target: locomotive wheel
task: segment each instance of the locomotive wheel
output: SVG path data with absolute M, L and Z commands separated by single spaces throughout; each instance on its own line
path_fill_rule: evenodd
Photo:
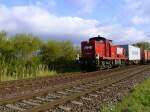
M 108 69 L 111 69 L 112 68 L 112 64 L 109 64 L 108 67 Z
M 101 67 L 97 67 L 97 70 L 100 71 L 102 70 Z

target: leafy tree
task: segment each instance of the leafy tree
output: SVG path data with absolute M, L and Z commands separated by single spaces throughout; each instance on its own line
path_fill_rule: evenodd
M 6 60 L 9 60 L 14 57 L 14 47 L 11 41 L 7 36 L 5 32 L 0 32 L 0 53 L 2 58 Z
M 65 41 L 67 42 L 63 42 L 60 44 L 61 50 L 61 54 L 60 58 L 61 58 L 65 61 L 70 61 L 75 59 L 76 52 L 74 47 L 72 43 L 69 41 Z
M 8 34 L 4 31 L 1 31 L 0 34 L 0 38 L 6 37 L 7 35 Z
M 33 54 L 37 52 L 41 47 L 42 43 L 42 41 L 36 37 L 35 37 L 31 35 L 19 34 L 20 35 L 16 35 L 13 39 L 12 37 L 12 41 L 14 45 L 15 51 L 15 55 L 16 53 L 17 58 L 21 58 L 24 59 L 24 60 L 29 58 L 33 56 Z
M 148 42 L 139 42 L 135 44 L 134 45 L 141 48 L 145 50 L 150 50 L 150 43 Z
M 59 56 L 60 51 L 59 42 L 53 41 L 48 41 L 48 42 L 44 44 L 41 50 L 41 54 L 43 62 L 46 64 L 54 63 L 58 58 Z
M 57 41 L 49 41 L 42 47 L 41 51 L 42 59 L 45 64 L 50 65 L 57 65 L 69 63 L 69 62 L 74 60 L 75 58 L 76 53 L 75 48 L 74 48 L 72 43 L 68 41 L 59 42 Z
M 6 32 L 0 32 L 0 77 L 2 73 L 3 74 L 11 76 L 17 75 L 19 77 L 24 77 L 25 73 L 26 75 L 31 74 L 35 74 L 40 70 L 47 69 L 49 65 L 49 67 L 58 67 L 62 69 L 67 68 L 71 65 L 73 65 L 76 55 L 79 51 L 79 49 L 75 48 L 71 42 L 69 41 L 54 41 L 50 40 L 47 42 L 45 42 L 36 37 L 32 35 L 24 34 L 16 34 L 18 35 L 8 37 Z

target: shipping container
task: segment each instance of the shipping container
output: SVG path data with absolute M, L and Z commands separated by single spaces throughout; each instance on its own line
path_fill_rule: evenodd
M 144 54 L 143 58 L 143 61 L 146 62 L 150 62 L 150 50 L 144 50 L 143 56 Z
M 140 61 L 141 59 L 141 52 L 140 48 L 130 45 L 119 45 L 122 47 L 126 50 L 126 56 L 127 56 L 129 61 Z
M 147 52 L 148 56 L 147 61 L 150 62 L 150 50 L 147 50 Z

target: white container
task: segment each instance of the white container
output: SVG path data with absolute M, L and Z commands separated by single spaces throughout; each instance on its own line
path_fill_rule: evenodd
M 128 59 L 132 61 L 141 60 L 141 52 L 139 47 L 137 47 L 130 45 L 119 45 L 124 48 L 125 48 L 127 57 L 128 57 Z

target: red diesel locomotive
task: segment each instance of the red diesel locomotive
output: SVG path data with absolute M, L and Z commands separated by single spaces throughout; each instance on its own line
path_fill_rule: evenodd
M 115 45 L 112 44 L 112 40 L 109 40 L 103 37 L 97 36 L 99 37 L 94 37 L 89 39 L 89 41 L 82 41 L 81 44 L 81 52 L 82 52 L 80 60 L 82 67 L 95 68 L 99 69 L 110 68 L 113 66 L 124 64 L 125 64 L 126 60 L 127 60 L 125 49 L 122 47 Z

